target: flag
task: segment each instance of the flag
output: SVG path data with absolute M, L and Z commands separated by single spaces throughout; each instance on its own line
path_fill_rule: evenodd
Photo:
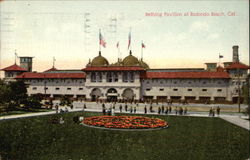
M 130 48 L 131 40 L 131 31 L 129 32 L 128 43 L 128 50 Z
M 223 58 L 223 55 L 219 55 L 219 58 Z
M 117 48 L 119 48 L 119 40 L 116 45 Z
M 145 44 L 144 43 L 141 44 L 143 49 L 144 47 L 145 49 Z
M 99 33 L 99 42 L 100 40 L 99 44 L 101 45 L 105 48 L 106 47 L 106 43 L 101 33 Z

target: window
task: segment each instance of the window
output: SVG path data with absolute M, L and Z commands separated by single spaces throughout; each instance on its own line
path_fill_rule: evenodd
M 112 75 L 114 75 L 114 82 L 118 82 L 118 74 L 116 72 Z
M 71 88 L 67 88 L 67 90 L 71 90 Z
M 174 80 L 174 84 L 177 84 L 176 80 L 175 82 Z
M 37 87 L 34 87 L 31 89 L 36 90 L 37 90 Z
M 102 82 L 102 73 L 100 72 L 98 72 L 97 76 L 98 82 Z
M 48 90 L 48 87 L 43 88 L 46 90 Z
M 173 88 L 173 91 L 177 91 L 179 90 L 175 88 L 174 90 Z
M 83 88 L 79 88 L 79 90 L 83 90 Z
M 189 81 L 188 84 L 191 84 L 191 81 Z
M 112 82 L 112 76 L 110 72 L 108 72 L 107 75 L 107 82 Z
M 220 80 L 218 83 L 219 84 L 221 84 Z
M 160 88 L 159 91 L 164 91 L 164 88 Z
M 147 87 L 146 91 L 150 91 L 152 89 L 148 88 Z
M 55 87 L 55 90 L 59 90 L 61 89 L 57 87 L 56 89 Z
M 146 83 L 149 84 L 150 83 L 148 79 Z
M 204 84 L 206 84 L 205 80 L 203 83 Z
M 222 92 L 222 89 L 217 89 L 217 92 Z
M 96 75 L 94 71 L 92 74 L 91 72 L 91 82 L 96 82 Z
M 125 72 L 123 74 L 123 82 L 128 82 L 128 74 L 129 73 Z
M 202 89 L 203 92 L 206 92 L 208 90 L 206 89 Z
M 188 89 L 187 91 L 192 91 L 192 89 Z

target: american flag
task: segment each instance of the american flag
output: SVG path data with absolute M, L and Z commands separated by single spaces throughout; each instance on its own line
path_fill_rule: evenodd
M 131 40 L 131 31 L 129 32 L 128 43 L 128 50 L 130 48 Z
M 101 45 L 105 48 L 106 47 L 106 43 L 101 33 L 99 33 L 99 37 L 100 45 Z

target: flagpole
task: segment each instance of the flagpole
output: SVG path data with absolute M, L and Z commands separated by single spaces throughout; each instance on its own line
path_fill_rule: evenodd
M 101 53 L 101 42 L 100 44 L 101 38 L 101 29 L 99 29 L 99 50 Z
M 141 62 L 143 59 L 143 45 L 142 47 L 143 41 L 141 41 Z
M 15 51 L 15 65 L 16 63 L 16 57 L 17 59 L 16 49 Z
M 220 58 L 221 60 L 220 56 L 220 52 L 219 55 L 219 67 L 220 65 Z

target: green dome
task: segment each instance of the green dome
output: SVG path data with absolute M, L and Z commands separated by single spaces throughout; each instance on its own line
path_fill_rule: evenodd
M 99 55 L 92 60 L 91 65 L 92 66 L 105 66 L 109 65 L 109 61 L 108 63 L 107 59 L 102 56 L 101 57 L 101 52 L 99 52 Z
M 147 63 L 146 63 L 142 60 L 139 62 L 141 67 L 145 69 L 150 69 Z
M 130 55 L 124 58 L 123 63 L 124 66 L 139 66 L 140 64 L 138 59 L 132 55 L 132 53 L 130 50 Z

